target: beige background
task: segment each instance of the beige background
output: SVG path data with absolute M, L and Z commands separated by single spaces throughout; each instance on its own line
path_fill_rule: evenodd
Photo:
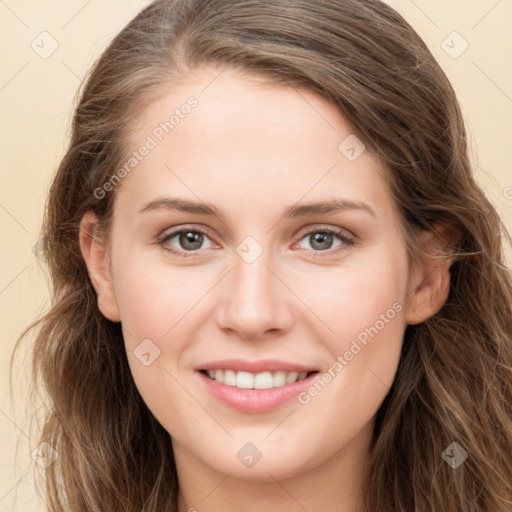
M 34 477 L 39 471 L 30 455 L 36 444 L 28 429 L 26 399 L 23 395 L 23 379 L 28 369 L 26 354 L 18 362 L 15 378 L 17 392 L 11 401 L 8 385 L 8 366 L 14 342 L 23 328 L 47 307 L 47 282 L 33 251 L 39 233 L 45 196 L 53 173 L 65 149 L 72 106 L 80 81 L 96 57 L 111 39 L 149 1 L 133 0 L 76 0 L 70 1 L 0 0 L 0 19 L 2 62 L 0 78 L 1 138 L 1 166 L 0 213 L 2 257 L 0 271 L 1 342 L 0 371 L 0 511 L 44 511 L 34 492 Z M 469 127 L 478 179 L 512 232 L 512 173 L 510 167 L 512 148 L 512 71 L 510 66 L 512 51 L 512 2 L 508 0 L 392 0 L 391 4 L 410 22 L 425 40 L 452 81 L 460 99 Z M 57 44 L 58 48 L 49 56 L 43 54 Z M 506 255 L 510 267 L 512 252 L 508 247 Z M 457 57 L 467 43 L 469 47 Z M 40 35 L 44 30 L 51 35 Z

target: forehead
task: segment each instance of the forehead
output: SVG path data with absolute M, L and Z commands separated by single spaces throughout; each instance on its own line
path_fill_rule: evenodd
M 389 197 L 381 163 L 368 152 L 345 117 L 329 100 L 312 91 L 272 84 L 259 77 L 230 70 L 221 72 L 205 68 L 168 85 L 161 96 L 150 104 L 134 122 L 127 145 L 128 152 L 137 160 L 122 182 L 116 200 L 125 203 L 132 213 L 143 203 L 165 193 L 210 202 L 223 202 L 227 208 L 231 202 L 237 210 L 254 207 L 267 211 L 275 205 L 291 204 L 304 198 L 307 202 L 341 196 L 350 200 L 363 200 L 383 206 Z

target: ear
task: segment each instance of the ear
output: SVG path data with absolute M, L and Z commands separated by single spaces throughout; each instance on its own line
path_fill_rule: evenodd
M 455 245 L 460 237 L 460 232 L 454 227 L 450 225 L 434 225 L 434 231 L 425 231 L 420 234 L 419 247 L 420 261 L 418 266 L 409 282 L 409 290 L 406 303 L 406 311 L 405 316 L 407 324 L 419 324 L 435 314 L 442 308 L 448 297 L 450 285 L 450 274 L 449 269 L 453 260 L 450 256 L 447 247 Z
M 88 211 L 81 220 L 79 238 L 81 251 L 88 269 L 89 275 L 98 297 L 98 307 L 102 314 L 108 319 L 114 322 L 120 321 L 120 313 L 115 296 L 112 278 L 110 271 L 106 245 L 98 238 L 98 220 L 94 212 Z

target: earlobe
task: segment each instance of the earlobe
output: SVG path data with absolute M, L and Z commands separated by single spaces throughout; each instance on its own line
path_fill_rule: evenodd
M 412 325 L 421 323 L 438 312 L 443 306 L 448 298 L 450 287 L 450 268 L 452 260 L 446 250 L 446 246 L 455 244 L 459 237 L 458 232 L 451 227 L 445 226 L 436 226 L 434 232 L 423 232 L 420 244 L 422 256 L 420 264 L 411 283 L 411 287 L 407 299 L 406 316 L 406 323 Z
M 120 313 L 115 296 L 112 278 L 108 265 L 107 256 L 107 249 L 104 243 L 98 239 L 97 234 L 98 219 L 93 212 L 89 211 L 81 219 L 79 238 L 81 251 L 88 270 L 91 281 L 96 291 L 98 299 L 98 307 L 102 314 L 108 319 L 114 322 L 120 321 Z

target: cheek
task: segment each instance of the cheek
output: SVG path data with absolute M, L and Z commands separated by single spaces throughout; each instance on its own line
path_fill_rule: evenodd
M 324 281 L 325 285 L 308 295 L 308 306 L 315 311 L 329 330 L 323 338 L 324 344 L 331 355 L 331 361 L 327 363 L 322 382 L 304 396 L 303 403 L 321 394 L 317 402 L 319 406 L 325 401 L 324 407 L 332 400 L 340 401 L 338 410 L 341 417 L 349 412 L 346 408 L 350 403 L 350 414 L 363 421 L 375 413 L 392 383 L 399 362 L 405 327 L 405 302 L 407 282 L 407 256 L 402 247 L 391 242 L 383 251 L 367 253 L 367 257 L 359 259 L 349 266 L 333 269 L 331 278 Z M 306 295 L 315 281 L 311 280 L 309 285 L 305 284 L 303 290 Z M 330 390 L 323 393 L 323 384 Z
M 390 250 L 381 252 L 378 258 L 373 256 L 360 265 L 342 271 L 317 301 L 316 307 L 324 312 L 323 319 L 336 334 L 324 337 L 327 348 L 332 355 L 323 372 L 316 381 L 299 399 L 300 403 L 330 412 L 336 425 L 338 421 L 355 430 L 373 417 L 391 387 L 399 362 L 405 327 L 404 305 L 407 282 L 407 262 L 405 251 L 392 250 L 390 245 Z
M 162 340 L 174 325 L 187 315 L 206 292 L 208 288 L 200 271 L 181 267 L 173 267 L 161 259 L 157 259 L 141 252 L 133 251 L 133 254 L 125 254 L 116 267 L 116 273 L 114 277 L 116 298 L 125 330 L 125 338 L 134 344 L 140 336 Z
M 176 406 L 186 399 L 173 375 L 180 381 L 182 376 L 175 375 L 175 369 L 180 367 L 182 358 L 193 339 L 190 335 L 195 318 L 201 310 L 199 302 L 211 286 L 202 272 L 184 267 L 173 267 L 161 259 L 157 262 L 146 253 L 126 249 L 114 266 L 115 272 L 114 276 L 116 299 L 120 310 L 123 328 L 123 335 L 129 364 L 135 383 L 145 402 L 154 412 L 165 403 L 165 409 L 172 403 Z
M 325 340 L 329 343 L 331 350 L 337 352 L 346 349 L 347 342 L 362 333 L 361 338 L 364 338 L 365 329 L 377 324 L 379 329 L 385 321 L 386 331 L 390 331 L 389 326 L 394 323 L 399 333 L 403 325 L 398 309 L 403 309 L 407 283 L 407 263 L 405 251 L 393 249 L 391 242 L 390 246 L 380 251 L 369 251 L 360 257 L 349 258 L 338 266 L 311 273 L 298 274 L 294 277 L 296 286 L 295 291 L 326 328 Z M 394 321 L 399 316 L 400 320 Z
M 191 337 L 184 335 L 190 327 L 188 323 L 190 318 L 187 314 L 197 299 L 193 300 L 193 289 L 198 287 L 192 283 L 181 283 L 171 278 L 179 273 L 162 272 L 153 267 L 149 273 L 146 268 L 134 264 L 125 266 L 122 278 L 116 287 L 116 293 L 123 323 L 123 334 L 130 370 L 137 388 L 145 403 L 159 421 L 165 425 L 174 424 L 167 416 L 169 411 L 193 408 L 193 403 L 180 385 L 182 378 L 175 370 L 180 367 L 182 355 L 185 352 Z

